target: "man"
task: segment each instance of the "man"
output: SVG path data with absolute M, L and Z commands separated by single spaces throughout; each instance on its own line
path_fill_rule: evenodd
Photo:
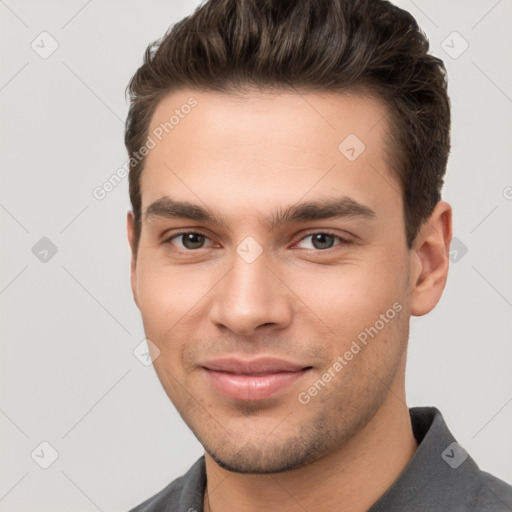
M 450 112 L 443 62 L 427 53 L 429 44 L 411 15 L 381 0 L 209 0 L 147 50 L 145 61 L 130 83 L 131 105 L 124 138 L 131 158 L 130 193 L 133 209 L 127 220 L 132 257 L 131 283 L 159 380 L 175 407 L 206 451 L 187 473 L 132 511 L 370 511 L 512 510 L 512 488 L 479 468 L 452 436 L 437 408 L 407 408 L 404 381 L 410 315 L 427 315 L 439 301 L 447 279 L 452 208 L 439 197 L 449 151 Z

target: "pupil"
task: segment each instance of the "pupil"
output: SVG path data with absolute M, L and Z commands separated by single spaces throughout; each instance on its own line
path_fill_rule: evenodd
M 331 247 L 332 245 L 333 240 L 333 236 L 325 233 L 321 233 L 313 236 L 313 245 L 318 249 L 326 249 Z M 315 243 L 318 242 L 320 243 Z
M 198 248 L 202 245 L 203 241 L 203 235 L 195 233 L 189 233 L 185 235 L 183 235 L 183 240 L 184 246 L 188 249 L 193 249 Z

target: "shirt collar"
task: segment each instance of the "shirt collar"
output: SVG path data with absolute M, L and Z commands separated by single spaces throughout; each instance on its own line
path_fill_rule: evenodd
M 446 510 L 450 495 L 457 499 L 460 507 L 460 496 L 455 496 L 458 482 L 471 480 L 476 478 L 476 474 L 479 470 L 476 464 L 462 447 L 458 444 L 448 428 L 439 410 L 434 407 L 417 407 L 409 409 L 413 433 L 419 445 L 417 450 L 402 473 L 392 485 L 367 512 L 383 512 L 409 510 L 434 510 L 436 503 L 440 504 L 438 510 Z

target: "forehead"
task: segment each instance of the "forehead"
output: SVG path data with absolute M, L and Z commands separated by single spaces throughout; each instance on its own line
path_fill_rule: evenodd
M 348 134 L 355 134 L 368 145 L 375 146 L 383 142 L 388 131 L 387 111 L 383 101 L 373 95 L 352 93 L 297 93 L 289 91 L 257 91 L 242 93 L 223 93 L 182 89 L 169 94 L 157 105 L 149 126 L 149 133 L 156 133 L 157 138 L 172 139 L 177 144 L 193 134 L 201 123 L 202 146 L 205 151 L 218 148 L 223 141 L 211 136 L 234 135 L 236 139 L 223 142 L 228 144 L 245 142 L 249 145 L 291 143 L 308 142 L 307 149 L 321 148 L 319 142 L 336 142 Z M 210 146 L 209 141 L 214 141 L 214 148 Z
M 326 194 L 348 196 L 361 203 L 378 202 L 387 194 L 396 204 L 400 186 L 395 175 L 388 169 L 386 136 L 388 132 L 387 111 L 383 103 L 373 96 L 343 93 L 252 92 L 240 95 L 183 89 L 169 94 L 158 104 L 150 123 L 148 133 L 154 144 L 147 157 L 141 180 L 143 210 L 151 203 L 166 195 L 192 201 L 215 201 L 242 208 L 254 207 L 261 210 L 285 203 L 296 202 L 307 195 L 310 200 Z

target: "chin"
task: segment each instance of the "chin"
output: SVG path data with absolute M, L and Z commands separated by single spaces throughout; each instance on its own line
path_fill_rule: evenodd
M 302 467 L 312 462 L 311 457 L 306 454 L 300 454 L 296 452 L 284 458 L 281 453 L 278 457 L 274 453 L 271 457 L 263 455 L 260 450 L 254 449 L 253 447 L 245 448 L 228 456 L 223 456 L 207 450 L 212 459 L 221 467 L 233 473 L 248 474 L 267 474 L 280 473 Z
M 262 436 L 258 441 L 249 440 L 239 447 L 234 443 L 220 443 L 214 447 L 203 439 L 199 439 L 205 450 L 219 466 L 231 472 L 246 474 L 265 474 L 280 473 L 300 468 L 316 461 L 332 451 L 336 443 L 335 439 L 325 431 L 315 429 L 306 436 L 304 431 L 300 432 L 293 436 L 282 439 L 274 439 L 272 444 L 269 438 L 270 434 Z

